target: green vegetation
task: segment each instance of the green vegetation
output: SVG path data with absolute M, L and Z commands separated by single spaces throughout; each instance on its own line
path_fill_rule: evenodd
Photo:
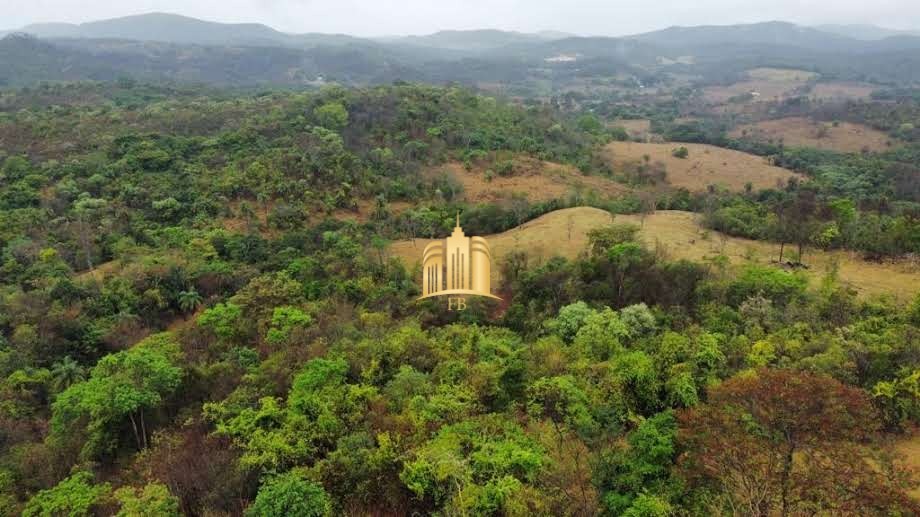
M 790 183 L 782 188 L 742 193 L 710 192 L 693 202 L 693 209 L 704 212 L 707 226 L 731 235 L 797 244 L 800 256 L 806 246 L 816 246 L 823 249 L 840 248 L 859 250 L 871 258 L 892 257 L 920 252 L 920 169 L 916 168 L 920 146 L 913 144 L 881 153 L 848 154 L 807 148 L 789 148 L 782 145 L 732 140 L 725 136 L 724 127 L 707 122 L 669 124 L 662 128 L 674 141 L 708 143 L 765 156 L 771 163 L 803 173 L 808 176 L 808 181 Z
M 615 225 L 593 231 L 581 257 L 538 261 L 518 251 L 500 262 L 502 303 L 471 299 L 467 312 L 449 312 L 437 301 L 418 302 L 418 273 L 387 253 L 387 239 L 444 236 L 453 226 L 457 208 L 468 233 L 500 231 L 567 204 L 596 204 L 618 210 L 644 210 L 643 198 L 558 200 L 541 203 L 463 205 L 446 197 L 447 186 L 421 172 L 451 160 L 513 175 L 518 154 L 572 165 L 589 174 L 607 174 L 595 151 L 612 137 L 596 117 L 566 117 L 548 107 L 523 107 L 458 89 L 399 84 L 377 88 L 203 96 L 137 85 L 53 86 L 4 94 L 13 108 L 0 111 L 0 136 L 5 141 L 0 192 L 0 513 L 32 515 L 454 515 L 689 515 L 730 513 L 913 514 L 920 506 L 906 495 L 918 482 L 892 457 L 888 438 L 920 424 L 920 296 L 906 307 L 888 299 L 859 299 L 831 274 L 814 290 L 800 273 L 760 266 L 726 268 L 717 256 L 705 264 L 671 260 L 639 242 L 635 226 Z M 897 240 L 892 252 L 913 246 L 912 228 L 872 230 L 863 219 L 883 216 L 818 186 L 745 194 L 667 192 L 660 203 L 699 210 L 731 232 L 813 246 L 854 246 L 858 234 Z M 49 101 L 88 91 L 75 102 Z

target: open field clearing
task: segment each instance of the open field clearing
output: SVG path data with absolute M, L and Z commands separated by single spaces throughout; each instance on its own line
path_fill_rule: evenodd
M 895 443 L 895 450 L 904 456 L 907 466 L 920 472 L 920 434 L 916 434 L 910 437 L 900 440 Z M 920 499 L 920 487 L 908 493 L 916 499 Z
M 661 211 L 648 215 L 643 221 L 640 215 L 612 215 L 603 210 L 587 207 L 579 207 L 552 212 L 514 229 L 487 237 L 494 256 L 493 287 L 498 283 L 499 264 L 511 250 L 524 250 L 536 259 L 547 259 L 553 256 L 575 257 L 586 248 L 588 231 L 612 223 L 632 223 L 641 226 L 640 236 L 650 249 L 657 249 L 670 260 L 683 259 L 702 261 L 723 252 L 733 266 L 747 263 L 770 264 L 778 255 L 778 245 L 769 243 L 725 236 L 717 232 L 702 230 L 697 223 L 697 214 L 679 211 Z M 837 264 L 840 279 L 857 290 L 860 295 L 892 294 L 899 299 L 905 300 L 915 295 L 920 288 L 920 267 L 907 263 L 877 263 L 863 260 L 855 253 L 843 251 L 824 252 L 811 249 L 806 251 L 805 261 L 811 268 L 805 271 L 815 286 L 832 264 Z M 432 241 L 427 238 L 394 242 L 389 251 L 411 267 L 419 261 L 424 247 Z
M 795 69 L 775 68 L 763 67 L 749 70 L 747 74 L 751 79 L 775 82 L 803 82 L 812 80 L 817 78 L 820 75 L 814 72 Z
M 743 104 L 747 102 L 768 101 L 777 100 L 792 93 L 795 89 L 806 84 L 797 82 L 778 82 L 749 80 L 736 83 L 726 86 L 713 86 L 704 88 L 703 92 L 705 100 L 714 104 L 722 104 L 727 103 L 734 99 L 738 99 L 737 104 Z M 742 97 L 752 95 L 747 100 Z
M 491 180 L 487 178 L 486 168 L 476 167 L 468 170 L 460 163 L 450 163 L 434 167 L 425 172 L 426 177 L 433 180 L 444 174 L 461 185 L 463 190 L 459 197 L 471 202 L 492 202 L 510 199 L 514 196 L 524 196 L 532 202 L 561 198 L 576 192 L 585 193 L 592 191 L 604 197 L 613 197 L 627 192 L 629 188 L 606 177 L 584 175 L 574 167 L 526 158 L 517 158 L 512 176 L 503 176 L 493 173 Z
M 659 249 L 667 256 L 673 259 L 687 259 L 697 261 L 722 253 L 726 255 L 734 266 L 747 263 L 769 264 L 778 258 L 779 245 L 773 243 L 726 236 L 718 232 L 703 230 L 697 222 L 699 214 L 680 211 L 659 211 L 646 217 L 640 234 L 649 247 Z M 857 253 L 846 251 L 822 251 L 806 248 L 804 262 L 811 267 L 806 271 L 815 284 L 833 264 L 837 264 L 840 279 L 853 287 L 862 295 L 892 294 L 901 299 L 906 299 L 920 293 L 920 265 L 908 262 L 890 263 L 880 263 L 863 260 Z M 641 215 L 617 215 L 615 221 L 642 224 Z M 787 245 L 787 253 L 793 250 Z
M 747 101 L 753 102 L 777 100 L 789 95 L 815 78 L 817 74 L 805 71 L 788 69 L 758 68 L 747 72 L 748 79 L 726 86 L 712 86 L 703 89 L 704 98 L 711 103 L 717 104 L 728 103 L 731 99 L 749 95 L 751 96 Z
M 786 183 L 788 179 L 799 175 L 788 170 L 769 164 L 765 158 L 741 152 L 703 144 L 691 144 L 669 143 L 662 144 L 623 142 L 613 142 L 604 149 L 605 157 L 615 170 L 632 170 L 643 165 L 647 155 L 651 164 L 660 163 L 664 165 L 668 183 L 673 187 L 681 187 L 697 192 L 706 190 L 709 185 L 719 185 L 733 191 L 742 191 L 749 182 L 755 189 L 770 188 Z M 689 150 L 688 158 L 677 158 L 672 155 L 673 150 L 682 146 Z
M 814 99 L 847 100 L 851 99 L 855 100 L 868 99 L 873 91 L 878 88 L 872 85 L 861 83 L 835 82 L 830 83 L 819 83 L 815 84 L 809 96 Z
M 788 147 L 807 147 L 845 152 L 859 152 L 865 150 L 878 152 L 888 150 L 893 143 L 891 137 L 882 132 L 863 125 L 846 122 L 832 123 L 815 121 L 804 117 L 789 117 L 780 119 L 763 121 L 753 124 L 739 126 L 729 134 L 734 138 L 749 139 L 755 141 L 777 143 L 781 141 Z
M 500 279 L 499 266 L 505 256 L 512 251 L 519 250 L 527 252 L 533 259 L 544 260 L 556 256 L 574 258 L 586 248 L 588 242 L 587 234 L 590 230 L 611 224 L 614 219 L 610 212 L 586 206 L 555 211 L 528 222 L 518 227 L 499 234 L 487 236 L 493 257 L 492 278 L 493 289 L 497 286 Z M 391 254 L 402 259 L 404 263 L 411 267 L 420 261 L 422 252 L 431 239 L 414 239 L 394 242 L 389 249 Z
M 651 121 L 647 119 L 621 119 L 617 120 L 614 120 L 609 123 L 609 126 L 614 127 L 621 127 L 625 129 L 630 138 L 646 140 L 651 130 Z

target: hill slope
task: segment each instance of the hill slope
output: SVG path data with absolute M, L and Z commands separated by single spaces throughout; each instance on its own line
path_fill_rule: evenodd
M 635 35 L 629 38 L 672 48 L 693 48 L 727 44 L 742 45 L 772 45 L 798 47 L 817 50 L 838 51 L 842 49 L 857 46 L 858 42 L 851 38 L 786 22 L 773 21 L 761 23 L 719 26 L 700 26 L 686 27 L 676 26 L 657 31 Z
M 219 23 L 168 13 L 148 13 L 138 15 L 102 20 L 80 24 L 53 23 L 37 24 L 26 26 L 20 31 L 44 38 L 121 39 L 139 41 L 155 41 L 186 44 L 217 45 L 264 45 L 305 46 L 323 44 L 340 44 L 363 41 L 359 38 L 341 35 L 309 34 L 298 35 L 284 33 L 262 24 L 252 23 Z
M 920 31 L 900 30 L 890 29 L 868 24 L 848 24 L 844 25 L 834 24 L 825 24 L 813 27 L 813 28 L 821 31 L 856 39 L 869 41 L 874 40 L 879 40 L 895 36 L 902 36 L 906 35 L 915 36 L 920 36 Z
M 539 42 L 561 38 L 553 33 L 539 34 L 534 34 L 488 29 L 483 30 L 451 31 L 441 31 L 430 35 L 384 38 L 379 41 L 443 49 L 474 51 L 492 49 L 514 44 Z
M 579 207 L 554 211 L 511 230 L 495 235 L 487 236 L 494 257 L 493 264 L 497 266 L 509 252 L 518 250 L 527 252 L 535 259 L 547 259 L 553 256 L 573 258 L 586 249 L 588 231 L 613 223 L 631 223 L 641 226 L 640 236 L 650 248 L 657 249 L 671 259 L 684 259 L 702 261 L 721 253 L 727 256 L 732 265 L 740 265 L 748 263 L 769 264 L 776 258 L 778 246 L 770 243 L 726 236 L 718 232 L 701 230 L 695 213 L 677 211 L 657 211 L 643 219 L 637 215 L 613 215 L 603 210 L 587 207 Z M 915 287 L 920 281 L 920 269 L 909 263 L 881 263 L 862 260 L 856 253 L 842 251 L 828 252 L 809 250 L 804 260 L 811 266 L 806 273 L 816 284 L 832 264 L 837 264 L 840 279 L 854 288 L 862 295 L 892 294 L 901 299 L 907 299 L 916 294 Z M 411 266 L 419 261 L 424 247 L 433 240 L 418 239 L 394 242 L 389 252 Z M 499 267 L 492 266 L 493 286 L 497 286 L 500 279 Z
M 685 188 L 694 192 L 704 191 L 711 185 L 718 185 L 733 191 L 742 191 L 749 182 L 755 189 L 774 188 L 778 185 L 783 185 L 791 178 L 799 176 L 791 171 L 770 164 L 765 158 L 738 151 L 702 144 L 613 142 L 604 149 L 605 157 L 615 170 L 630 171 L 650 165 L 654 169 L 659 164 L 664 167 L 666 180 L 672 187 Z M 679 147 L 686 147 L 689 151 L 688 157 L 683 159 L 672 156 L 673 150 Z M 648 164 L 643 163 L 648 156 Z

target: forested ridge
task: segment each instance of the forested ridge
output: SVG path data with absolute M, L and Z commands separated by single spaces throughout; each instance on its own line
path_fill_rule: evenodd
M 500 262 L 502 303 L 470 300 L 470 310 L 450 313 L 439 301 L 417 302 L 419 271 L 387 254 L 389 239 L 447 236 L 457 212 L 468 235 L 494 234 L 563 206 L 592 205 L 615 211 L 644 211 L 649 199 L 636 191 L 612 200 L 589 194 L 541 202 L 466 203 L 454 178 L 423 173 L 449 161 L 498 176 L 513 175 L 525 158 L 569 165 L 582 174 L 619 178 L 597 151 L 622 134 L 590 113 L 563 114 L 546 103 L 516 104 L 453 86 L 436 87 L 404 83 L 359 89 L 331 87 L 309 92 L 233 92 L 121 82 L 48 85 L 0 92 L 0 513 L 12 515 L 730 515 L 912 515 L 920 512 L 916 476 L 890 446 L 920 423 L 920 300 L 859 297 L 832 269 L 811 285 L 801 271 L 750 264 L 732 268 L 717 256 L 704 263 L 675 260 L 638 240 L 638 227 L 619 223 L 591 231 L 588 246 L 577 259 L 538 259 L 521 250 Z M 910 147 L 884 155 L 821 155 L 781 148 L 762 153 L 801 158 L 809 180 L 760 193 L 657 191 L 651 207 L 700 210 L 710 225 L 739 234 L 894 255 L 916 250 L 915 191 L 900 185 L 892 168 L 913 159 Z M 874 217 L 904 228 L 876 249 L 838 236 Z M 776 233 L 775 206 L 792 221 L 808 222 L 808 234 Z M 877 180 L 851 186 L 833 178 L 847 166 Z M 813 238 L 832 223 L 839 231 L 822 244 Z

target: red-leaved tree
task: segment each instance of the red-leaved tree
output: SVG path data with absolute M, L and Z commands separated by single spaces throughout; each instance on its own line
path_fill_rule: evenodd
M 844 385 L 830 377 L 789 370 L 762 369 L 753 374 L 735 377 L 710 390 L 707 403 L 681 412 L 678 416 L 680 425 L 679 440 L 682 451 L 678 468 L 692 487 L 706 489 L 714 511 L 739 515 L 837 515 L 920 514 L 920 504 L 905 494 L 917 482 L 911 473 L 900 467 L 878 440 L 880 418 L 865 391 Z

